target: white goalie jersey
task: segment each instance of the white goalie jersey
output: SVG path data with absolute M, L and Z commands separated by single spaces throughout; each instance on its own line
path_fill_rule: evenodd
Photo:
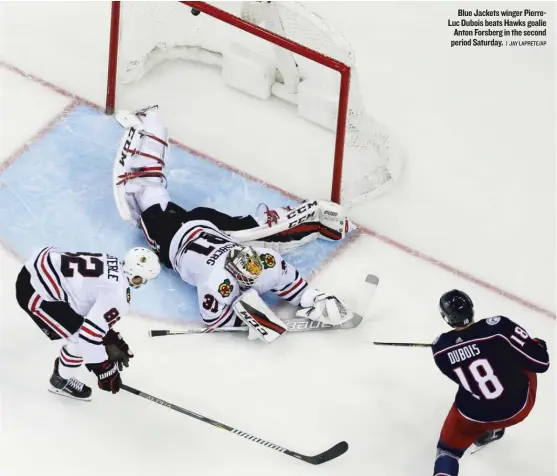
M 212 328 L 235 325 L 236 317 L 231 305 L 242 293 L 236 279 L 224 267 L 228 252 L 238 244 L 207 221 L 189 221 L 174 235 L 170 248 L 169 255 L 172 266 L 185 282 L 197 288 L 200 313 L 205 324 Z M 296 269 L 285 261 L 278 252 L 264 248 L 255 248 L 263 264 L 263 270 L 252 289 L 261 295 L 271 291 L 281 298 L 295 305 L 299 305 L 302 294 L 309 285 Z

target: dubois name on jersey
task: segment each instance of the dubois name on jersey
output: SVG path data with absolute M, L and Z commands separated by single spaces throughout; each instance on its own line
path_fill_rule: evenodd
M 542 373 L 546 371 L 549 365 L 549 357 L 547 351 L 528 335 L 526 331 L 511 320 L 501 315 L 479 321 L 466 329 L 455 330 L 442 334 L 433 345 L 433 351 L 436 364 L 442 372 L 459 385 L 455 403 L 460 413 L 471 420 L 482 422 L 502 421 L 511 418 L 523 408 L 528 398 L 530 381 L 526 372 Z

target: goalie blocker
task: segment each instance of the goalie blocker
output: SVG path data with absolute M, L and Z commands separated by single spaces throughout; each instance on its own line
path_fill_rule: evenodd
M 243 294 L 234 304 L 233 308 L 236 314 L 245 324 L 249 329 L 249 339 L 254 340 L 258 338 L 267 343 L 271 343 L 287 331 L 286 325 L 267 305 L 261 298 L 255 290 L 251 289 Z

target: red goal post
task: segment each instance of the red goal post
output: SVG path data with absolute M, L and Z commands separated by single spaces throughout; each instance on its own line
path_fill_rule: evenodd
M 338 110 L 336 119 L 334 157 L 331 190 L 331 200 L 340 204 L 344 161 L 346 149 L 345 144 L 348 122 L 352 67 L 337 59 L 285 37 L 217 7 L 206 2 L 189 1 L 177 2 L 195 10 L 284 49 L 338 73 L 340 79 L 338 93 Z M 109 53 L 106 104 L 106 114 L 113 114 L 116 106 L 118 70 L 121 28 L 121 1 L 112 1 Z M 392 181 L 396 174 L 387 169 L 385 179 L 381 186 Z M 391 148 L 390 144 L 381 144 L 377 147 L 383 147 L 386 151 Z M 380 142 L 388 143 L 388 139 L 381 137 Z M 274 3 L 272 2 L 241 2 L 245 3 Z M 364 195 L 369 192 L 363 191 Z

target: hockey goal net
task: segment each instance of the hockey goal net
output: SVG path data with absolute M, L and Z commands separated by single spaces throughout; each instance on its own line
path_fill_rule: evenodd
M 348 204 L 372 197 L 386 190 L 400 173 L 402 165 L 401 155 L 387 130 L 367 114 L 360 96 L 354 64 L 354 52 L 349 43 L 321 18 L 296 2 L 112 2 L 112 13 L 106 109 L 108 115 L 114 113 L 118 88 L 128 83 L 139 81 L 148 72 L 162 62 L 170 60 L 188 60 L 220 67 L 225 84 L 261 99 L 275 96 L 292 104 L 300 116 L 335 133 L 334 157 L 331 190 L 331 200 Z

